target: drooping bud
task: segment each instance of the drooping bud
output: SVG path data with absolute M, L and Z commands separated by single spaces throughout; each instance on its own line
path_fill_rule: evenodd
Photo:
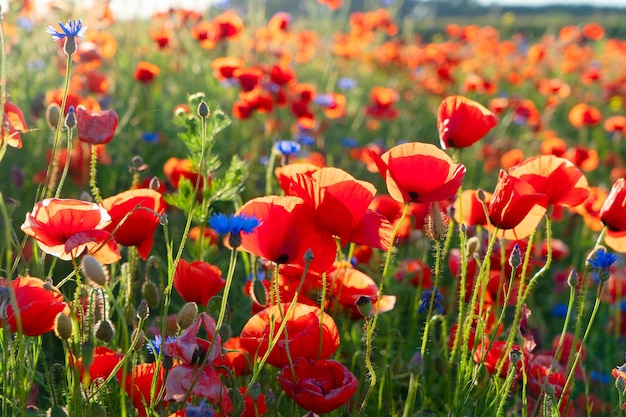
M 370 317 L 370 316 L 372 312 L 372 298 L 367 296 L 361 296 L 356 300 L 355 304 L 359 312 L 362 316 L 366 318 Z
M 61 119 L 61 110 L 60 106 L 56 103 L 51 103 L 46 110 L 46 121 L 48 125 L 51 130 L 56 130 Z
M 81 270 L 85 276 L 96 284 L 100 286 L 104 286 L 107 282 L 108 276 L 104 268 L 97 259 L 88 254 L 83 256 L 81 260 Z
M 480 250 L 481 244 L 480 240 L 478 237 L 474 236 L 470 238 L 469 238 L 466 243 L 466 248 L 467 252 L 470 257 L 472 256 Z
M 625 390 L 626 386 L 626 382 L 622 377 L 618 375 L 615 381 L 615 385 L 618 390 L 622 392 Z
M 259 305 L 263 306 L 267 306 L 267 290 L 263 282 L 255 278 L 252 285 L 252 294 L 251 294 L 253 298 Z
M 567 283 L 570 288 L 576 288 L 578 285 L 580 281 L 579 282 L 579 277 L 577 272 L 574 268 L 569 274 L 567 279 Z
M 95 324 L 94 329 L 94 335 L 97 339 L 107 343 L 111 342 L 115 335 L 115 329 L 112 323 L 108 320 L 100 320 Z
M 197 317 L 198 313 L 198 305 L 194 302 L 187 302 L 182 308 L 177 317 L 177 323 L 178 327 L 182 330 L 186 329 L 194 323 Z
M 149 307 L 155 309 L 159 307 L 160 301 L 160 295 L 159 290 L 156 284 L 150 280 L 146 280 L 142 285 L 142 292 L 143 296 Z
M 135 345 L 134 350 L 138 352 L 140 352 L 143 348 L 146 342 L 145 332 L 141 329 L 137 328 L 133 330 L 133 332 L 131 336 L 131 341 L 137 340 L 137 342 Z
M 73 333 L 73 324 L 71 318 L 66 315 L 61 311 L 56 317 L 54 323 L 54 330 L 55 334 L 59 339 L 63 340 L 67 340 L 71 338 Z
M 229 324 L 223 323 L 219 330 L 220 337 L 224 340 L 229 340 L 232 336 L 232 329 Z
M 152 177 L 149 183 L 149 188 L 155 191 L 157 191 L 160 189 L 161 185 L 159 178 L 155 176 L 153 177 Z

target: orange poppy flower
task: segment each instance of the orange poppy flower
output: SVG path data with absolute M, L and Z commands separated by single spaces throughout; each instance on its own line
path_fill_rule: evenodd
M 278 376 L 281 386 L 287 395 L 291 398 L 300 406 L 315 413 L 327 413 L 336 409 L 347 403 L 356 392 L 358 383 L 356 378 L 342 363 L 332 360 L 313 360 L 305 358 L 295 359 L 293 370 L 296 381 L 289 366 L 285 367 Z
M 582 170 L 588 172 L 594 171 L 598 167 L 599 163 L 599 157 L 598 152 L 594 149 L 587 148 L 583 146 L 574 146 L 569 148 L 563 156 L 565 158 L 569 160 L 576 166 Z
M 332 356 L 339 346 L 339 335 L 337 327 L 331 316 L 321 311 L 318 307 L 306 305 L 301 303 L 296 303 L 295 307 L 290 315 L 285 317 L 287 330 L 289 351 L 292 358 L 318 359 L 318 354 L 321 359 L 326 359 Z M 270 321 L 274 320 L 273 329 L 275 333 L 281 325 L 282 321 L 278 308 L 282 309 L 285 315 L 289 307 L 290 303 L 282 303 L 281 306 L 276 305 L 265 309 L 250 318 L 242 330 L 240 336 L 241 345 L 249 352 L 254 352 L 256 357 L 263 357 L 268 350 L 270 338 Z M 268 356 L 267 363 L 281 368 L 289 365 L 284 334 L 280 334 L 280 338 Z M 320 340 L 322 345 L 321 355 L 319 351 Z
M 626 253 L 626 179 L 620 177 L 613 185 L 611 190 L 600 211 L 600 217 L 603 223 L 607 228 L 606 236 L 604 240 L 607 245 L 614 250 L 621 253 Z
M 592 231 L 597 232 L 601 231 L 603 227 L 602 221 L 600 217 L 600 212 L 609 194 L 608 190 L 598 187 L 590 187 L 590 194 L 584 203 L 577 206 L 571 210 L 582 216 L 585 223 Z
M 222 277 L 222 272 L 218 267 L 203 261 L 197 261 L 190 263 L 180 258 L 174 274 L 173 285 L 181 296 L 186 302 L 195 302 L 203 306 L 207 306 L 210 299 L 219 293 L 225 287 L 225 281 Z
M 4 108 L 3 123 L 0 129 L 0 146 L 5 139 L 8 141 L 8 146 L 18 148 L 22 148 L 21 134 L 29 131 L 23 113 L 19 107 L 6 99 Z M 6 127 L 8 127 L 8 131 L 5 131 Z
M 155 42 L 160 49 L 164 49 L 169 45 L 172 38 L 172 31 L 165 29 L 161 29 L 150 32 L 151 39 Z
M 496 372 L 498 363 L 501 357 L 504 357 L 504 365 L 500 374 L 499 377 L 503 378 L 507 376 L 509 367 L 510 367 L 509 352 L 503 352 L 506 345 L 506 341 L 495 341 L 491 343 L 486 340 L 478 344 L 474 353 L 474 362 L 479 364 L 482 360 L 489 374 L 493 374 Z M 516 366 L 518 375 L 521 375 L 522 365 L 521 360 Z M 513 344 L 512 349 L 520 350 L 521 349 L 519 345 Z M 488 352 L 484 350 L 489 349 Z
M 261 392 L 255 400 L 250 394 L 245 395 L 243 399 L 243 409 L 240 417 L 260 417 L 266 414 L 268 410 L 265 400 L 265 395 Z M 238 388 L 239 393 L 243 396 L 246 391 L 245 387 Z M 221 417 L 220 415 L 215 417 Z
M 536 227 L 545 213 L 548 200 L 547 195 L 536 192 L 532 185 L 501 170 L 491 201 L 488 205 L 490 224 L 500 229 L 502 237 L 509 239 L 522 239 L 530 234 Z
M 344 95 L 336 93 L 328 93 L 327 95 L 329 98 L 330 103 L 326 105 L 322 106 L 322 110 L 325 116 L 330 119 L 338 119 L 344 117 L 346 114 L 346 98 Z
M 151 250 L 153 243 L 153 235 L 161 220 L 160 216 L 165 212 L 166 204 L 160 193 L 151 189 L 141 188 L 123 192 L 103 200 L 101 204 L 108 212 L 111 217 L 111 223 L 104 229 L 114 234 L 116 242 L 125 246 L 136 246 L 141 258 L 146 260 Z
M 233 71 L 233 76 L 239 81 L 242 92 L 249 92 L 254 90 L 258 85 L 265 73 L 262 68 L 256 67 L 244 67 L 242 68 L 238 68 Z
M 239 337 L 232 337 L 223 344 L 224 356 L 224 365 L 230 369 L 234 374 L 236 376 L 247 375 L 251 370 L 252 359 L 250 353 L 242 347 Z
M 194 170 L 193 163 L 188 159 L 180 159 L 175 157 L 171 157 L 164 163 L 163 170 L 168 180 L 175 189 L 177 189 L 181 178 L 184 178 L 190 181 L 195 187 L 196 183 L 200 180 L 199 189 L 203 189 L 203 178 Z
M 314 209 L 315 222 L 319 228 L 340 239 L 342 245 L 351 242 L 369 245 L 376 248 L 387 250 L 391 244 L 392 225 L 384 217 L 368 208 L 376 193 L 376 189 L 371 183 L 357 180 L 345 171 L 337 168 L 325 167 L 318 170 L 309 175 L 297 174 L 293 179 L 288 193 L 301 198 Z
M 4 309 L 0 322 L 6 324 L 11 332 L 21 331 L 26 336 L 39 336 L 53 330 L 56 316 L 61 313 L 69 314 L 69 310 L 62 294 L 53 286 L 38 278 L 26 276 L 17 278 L 10 281 L 0 277 L 0 294 L 2 294 L 2 305 Z M 14 303 L 9 293 L 9 284 L 13 289 L 15 296 Z M 18 327 L 17 315 L 19 318 L 22 327 Z M 14 310 L 14 304 L 17 305 L 19 313 Z
M 587 180 L 583 173 L 569 160 L 551 155 L 541 155 L 526 160 L 509 171 L 512 176 L 521 179 L 530 184 L 534 188 L 536 192 L 547 195 L 549 205 L 559 206 L 574 207 L 584 202 L 589 195 L 589 188 Z
M 117 246 L 110 233 L 104 229 L 111 221 L 111 217 L 105 209 L 93 203 L 77 200 L 52 198 L 43 200 L 35 205 L 32 212 L 27 214 L 21 229 L 26 235 L 31 236 L 36 240 L 41 250 L 62 260 L 70 260 L 76 258 L 85 252 L 91 253 L 100 263 L 109 264 L 117 261 L 121 258 Z
M 253 215 L 261 221 L 261 225 L 256 228 L 253 232 L 242 235 L 242 241 L 241 248 L 258 256 L 263 257 L 278 264 L 288 264 L 305 265 L 305 253 L 310 250 L 313 252 L 313 259 L 310 264 L 310 270 L 317 272 L 325 272 L 333 264 L 336 254 L 336 243 L 332 236 L 327 232 L 319 230 L 313 220 L 315 215 L 313 208 L 300 198 L 288 196 L 283 197 L 275 196 L 266 196 L 253 199 L 243 205 L 237 214 Z
M 286 12 L 278 12 L 272 16 L 269 20 L 267 25 L 268 29 L 272 32 L 285 32 L 289 31 L 292 20 L 293 20 L 292 15 Z
M 217 35 L 216 37 L 218 41 L 225 39 L 233 39 L 239 36 L 243 32 L 244 26 L 243 21 L 236 11 L 230 9 L 216 16 L 212 22 L 217 30 Z
M 626 134 L 626 116 L 611 116 L 606 119 L 604 123 L 604 129 L 608 132 L 615 133 Z
M 585 126 L 591 126 L 596 124 L 600 122 L 602 116 L 599 110 L 592 106 L 585 103 L 579 103 L 572 107 L 568 115 L 568 119 L 573 126 L 579 128 Z
M 553 155 L 558 157 L 562 157 L 565 153 L 567 149 L 567 143 L 563 139 L 556 137 L 549 137 L 544 139 L 541 145 L 541 155 Z
M 288 65 L 284 64 L 277 64 L 272 66 L 269 72 L 269 76 L 271 81 L 278 86 L 282 86 L 288 84 L 296 80 L 296 74 L 292 67 Z
M 160 72 L 160 68 L 155 65 L 145 61 L 140 61 L 137 65 L 134 75 L 134 79 L 144 84 L 148 84 L 152 82 L 156 78 Z
M 520 149 L 515 148 L 508 151 L 503 154 L 500 158 L 500 166 L 504 169 L 508 169 L 520 163 L 524 160 L 524 152 Z
M 87 97 L 85 98 L 76 93 L 69 91 L 67 97 L 66 101 L 65 116 L 69 111 L 70 107 L 74 106 L 75 109 L 82 105 L 85 109 L 93 111 L 101 110 L 99 103 L 92 97 Z M 54 89 L 56 90 L 49 91 L 46 95 L 46 102 L 49 104 L 56 103 L 60 108 L 62 103 L 63 97 L 63 91 L 60 89 Z
M 442 150 L 431 144 L 415 142 L 395 146 L 380 156 L 373 152 L 369 154 L 375 162 L 381 175 L 386 183 L 389 194 L 398 202 L 415 202 L 419 203 L 434 202 L 449 198 L 453 198 L 461 184 L 466 170 L 462 164 L 454 164 L 451 158 Z
M 371 104 L 365 109 L 367 115 L 371 116 L 378 119 L 383 119 L 390 120 L 395 119 L 398 115 L 398 109 L 393 108 L 393 104 L 399 100 L 399 96 L 398 92 L 390 88 L 378 86 L 372 88 L 370 95 Z
M 165 381 L 165 370 L 163 366 L 157 366 L 156 362 L 151 363 L 146 363 L 135 366 L 130 374 L 126 376 L 124 383 L 124 388 L 127 394 L 130 398 L 133 405 L 137 410 L 139 417 L 148 417 L 147 409 L 152 410 L 151 406 L 153 398 L 151 395 L 155 374 L 157 374 L 156 379 L 155 392 L 158 396 L 163 388 Z M 162 402 L 159 409 L 163 404 Z
M 485 136 L 498 122 L 497 116 L 479 103 L 462 96 L 449 96 L 444 99 L 439 106 L 438 113 L 437 122 L 441 146 L 444 150 L 449 147 L 460 148 L 464 148 L 468 147 Z
M 76 110 L 76 119 L 78 135 L 78 139 L 82 142 L 98 145 L 109 143 L 113 139 L 118 122 L 118 115 L 113 109 L 101 111 L 88 111 L 80 105 Z

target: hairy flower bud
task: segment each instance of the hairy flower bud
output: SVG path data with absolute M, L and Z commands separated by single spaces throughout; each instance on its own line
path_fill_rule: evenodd
M 51 130 L 56 130 L 61 119 L 61 110 L 60 106 L 56 103 L 51 103 L 46 110 L 46 121 L 48 125 Z
M 206 102 L 205 101 L 201 101 L 198 106 L 197 111 L 199 116 L 203 118 L 207 118 L 211 115 L 210 110 Z
M 449 221 L 448 216 L 444 213 L 442 211 L 436 203 L 431 203 L 430 205 L 428 214 L 425 219 L 425 231 L 430 240 L 435 241 L 440 241 L 444 239 L 446 235 L 448 227 Z
M 145 300 L 146 299 L 142 300 L 137 308 L 136 313 L 137 317 L 141 320 L 145 320 L 149 317 L 150 311 L 147 301 Z
M 131 341 L 137 340 L 137 342 L 135 345 L 134 350 L 138 352 L 140 352 L 143 348 L 146 342 L 145 332 L 141 329 L 137 328 L 133 330 L 133 332 L 131 336 Z
M 419 375 L 423 372 L 424 366 L 424 360 L 422 355 L 420 351 L 417 351 L 411 359 L 407 365 L 407 370 L 412 374 Z
M 73 333 L 73 324 L 71 318 L 66 315 L 62 312 L 56 316 L 54 323 L 54 330 L 55 334 L 59 339 L 63 340 L 67 340 L 71 338 Z
M 93 282 L 101 286 L 105 285 L 108 279 L 108 275 L 105 270 L 103 266 L 91 255 L 87 254 L 81 258 L 81 270 L 86 277 Z
M 518 244 L 515 244 L 509 258 L 509 265 L 513 268 L 517 268 L 521 265 L 522 261 L 521 251 Z
M 69 129 L 71 129 L 75 127 L 77 122 L 74 106 L 70 106 L 69 109 L 67 116 L 66 114 L 65 122 L 65 126 Z
M 177 317 L 177 324 L 182 331 L 192 325 L 195 321 L 197 317 L 198 313 L 198 305 L 194 302 L 187 302 L 182 308 Z
M 111 342 L 115 335 L 115 329 L 112 323 L 108 320 L 99 320 L 94 327 L 94 335 L 97 339 L 107 343 Z
M 152 281 L 146 280 L 142 285 L 142 293 L 145 300 L 150 308 L 158 308 L 160 301 L 160 293 L 158 288 L 156 284 Z
M 578 286 L 579 282 L 579 277 L 577 272 L 575 269 L 571 269 L 573 270 L 569 273 L 567 280 L 567 284 L 568 284 L 570 288 L 575 288 Z

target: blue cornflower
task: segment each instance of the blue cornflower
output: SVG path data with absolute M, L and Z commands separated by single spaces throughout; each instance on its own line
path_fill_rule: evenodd
M 338 80 L 337 84 L 339 88 L 340 89 L 345 91 L 346 90 L 351 90 L 355 88 L 357 84 L 356 80 L 352 78 L 347 77 L 343 77 Z
M 214 417 L 215 411 L 210 407 L 208 405 L 205 401 L 201 401 L 197 406 L 190 406 L 186 407 L 186 417 Z
M 422 313 L 428 311 L 432 297 L 433 299 L 433 308 L 436 308 L 439 314 L 443 314 L 443 308 L 442 304 L 443 300 L 443 297 L 439 291 L 438 288 L 434 288 L 434 296 L 433 293 L 433 288 L 425 289 L 422 291 L 420 305 L 418 309 L 418 313 Z
M 87 26 L 82 27 L 82 22 L 79 18 L 79 20 L 69 20 L 67 24 L 63 24 L 62 22 L 58 22 L 62 32 L 58 32 L 53 26 L 48 26 L 46 32 L 51 35 L 55 41 L 57 41 L 65 38 L 72 39 L 79 37 L 83 35 L 87 29 Z
M 288 157 L 296 154 L 301 150 L 301 145 L 295 141 L 285 140 L 280 140 L 282 141 L 277 141 L 273 148 L 282 155 Z
M 613 254 L 608 252 L 605 248 L 601 247 L 592 254 L 593 255 L 586 260 L 592 267 L 600 269 L 607 269 L 618 259 L 618 255 Z
M 336 104 L 335 100 L 331 94 L 320 94 L 316 95 L 313 101 L 318 105 L 321 107 L 331 107 L 335 105 Z
M 302 133 L 298 135 L 298 141 L 301 145 L 308 146 L 312 146 L 315 142 L 315 138 L 311 135 L 306 133 Z
M 568 305 L 566 304 L 560 303 L 555 305 L 554 305 L 552 309 L 552 314 L 553 316 L 558 318 L 562 318 L 566 317 L 568 309 Z
M 234 235 L 238 235 L 241 233 L 250 233 L 262 222 L 254 216 L 250 216 L 246 214 L 237 215 L 233 214 L 229 216 L 221 213 L 217 213 L 212 216 L 209 221 L 211 228 L 221 234 L 225 234 L 230 233 Z
M 345 138 L 341 138 L 340 141 L 341 146 L 348 148 L 355 148 L 358 144 L 358 142 L 356 138 L 348 137 L 343 137 Z
M 146 346 L 147 349 L 152 355 L 157 356 L 160 354 L 161 350 L 162 342 L 162 338 L 160 335 L 156 335 L 154 339 L 149 340 Z M 174 342 L 176 339 L 176 337 L 170 336 L 168 336 L 165 342 L 168 343 Z

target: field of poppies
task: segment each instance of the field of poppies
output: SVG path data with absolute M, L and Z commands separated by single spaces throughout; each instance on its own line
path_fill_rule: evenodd
M 399 17 L 400 2 L 390 1 L 353 13 L 339 0 L 305 0 L 306 17 L 266 12 L 261 1 L 235 10 L 222 1 L 203 13 L 178 8 L 156 14 L 148 21 L 117 21 L 105 0 L 87 10 L 53 6 L 43 15 L 28 1 L 12 2 L 0 24 L 0 112 L 3 116 L 0 144 L 0 416 L 449 416 L 453 417 L 618 416 L 626 415 L 626 304 L 622 299 L 626 289 L 626 40 L 614 38 L 601 22 L 590 21 L 550 28 L 534 39 L 513 27 L 510 13 L 497 25 L 447 24 L 433 36 L 418 33 L 413 20 Z

